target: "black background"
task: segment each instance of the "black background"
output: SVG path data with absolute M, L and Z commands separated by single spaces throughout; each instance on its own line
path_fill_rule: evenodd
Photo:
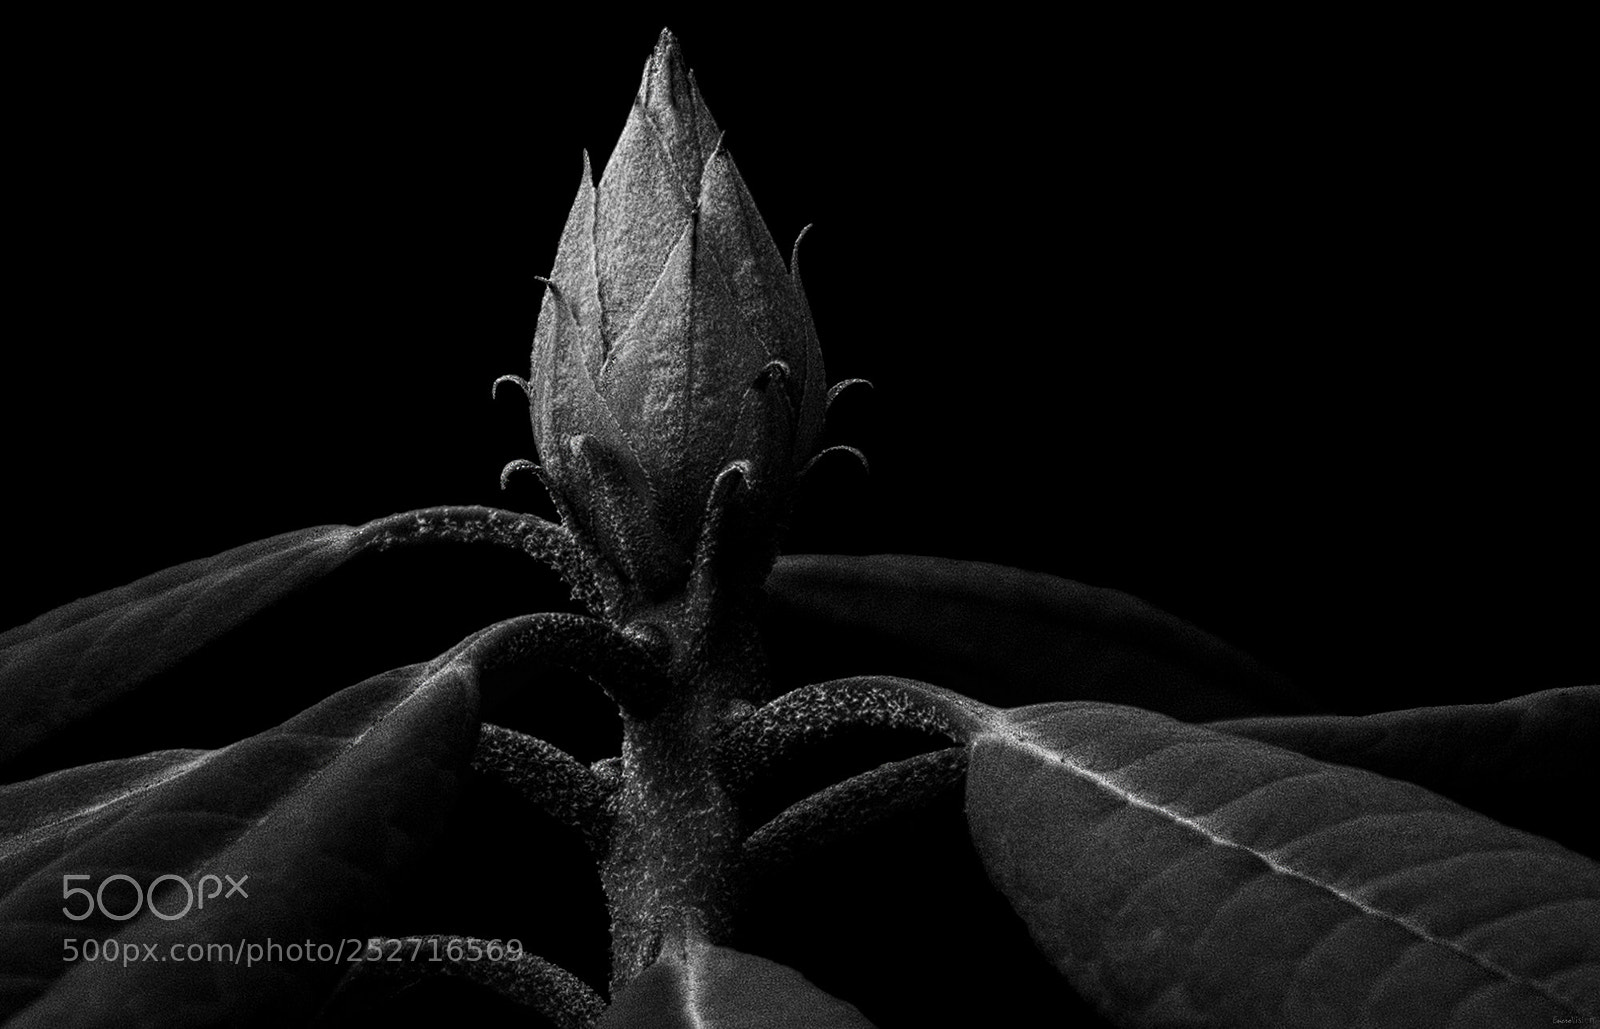
M 762 26 L 672 14 L 565 21 L 543 12 L 501 21 L 458 15 L 335 21 L 267 17 L 39 26 L 17 36 L 35 69 L 12 111 L 12 291 L 4 389 L 4 622 L 175 563 L 278 532 L 448 502 L 549 510 L 530 479 L 498 491 L 502 463 L 534 454 L 524 408 L 487 383 L 525 368 L 541 287 L 588 148 L 598 172 L 620 129 L 660 23 L 670 22 L 781 249 L 811 222 L 804 270 L 831 377 L 868 376 L 878 388 L 841 406 L 830 438 L 859 444 L 873 459 L 870 479 L 843 462 L 818 476 L 800 511 L 790 550 L 922 552 L 1016 564 L 1133 592 L 1242 646 L 1349 710 L 1503 696 L 1600 679 L 1592 638 L 1597 552 L 1585 488 L 1593 473 L 1592 322 L 1580 321 L 1572 75 L 1550 28 L 1201 20 L 946 21 L 880 28 L 818 18 Z
M 661 23 L 671 24 L 781 250 L 811 222 L 803 265 L 831 379 L 864 375 L 878 387 L 841 403 L 828 441 L 857 443 L 873 460 L 869 478 L 843 460 L 820 471 L 798 511 L 790 550 L 927 553 L 1015 564 L 1134 593 L 1254 653 L 1345 711 L 1489 699 L 1600 680 L 1594 581 L 1592 319 L 1580 299 L 1576 87 L 1555 26 L 1091 17 L 1071 23 L 937 20 L 882 28 L 808 15 L 766 26 L 680 15 L 564 17 L 543 9 L 502 21 L 460 14 L 334 20 L 234 13 L 220 19 L 43 24 L 13 34 L 32 71 L 12 104 L 8 237 L 13 258 L 3 391 L 0 624 L 176 563 L 310 524 L 354 523 L 422 505 L 487 503 L 550 513 L 530 478 L 497 489 L 502 464 L 534 453 L 524 405 L 487 389 L 497 374 L 525 371 L 538 303 L 587 148 L 598 172 L 617 137 Z M 285 718 L 306 701 L 292 692 L 257 703 L 306 664 L 269 622 L 254 679 L 201 675 L 190 724 L 139 748 L 217 745 Z M 577 900 L 594 932 L 569 946 L 547 890 L 506 909 L 505 890 L 484 890 L 476 922 L 453 909 L 397 927 L 523 937 L 597 984 L 604 979 L 603 917 L 595 884 Z M 340 682 L 298 684 L 313 697 L 383 668 L 427 659 L 488 618 L 457 594 L 418 600 L 372 655 L 317 667 Z M 912 865 L 885 868 L 835 855 L 858 894 L 791 893 L 772 905 L 826 923 L 891 890 Z M 858 927 L 823 947 L 835 964 L 797 966 L 843 996 L 899 944 Z M 523 869 L 537 862 L 489 821 L 464 816 L 449 837 L 469 883 L 500 858 Z M 884 926 L 917 925 L 920 942 L 965 919 L 1026 950 L 1000 900 L 978 913 L 930 912 L 919 884 Z M 588 760 L 605 750 L 532 716 L 527 726 Z M 953 813 L 938 848 L 980 879 Z M 332 600 L 321 645 L 339 646 L 347 612 Z M 757 949 L 781 958 L 795 918 L 771 916 L 777 937 Z M 966 974 L 954 951 L 929 981 Z

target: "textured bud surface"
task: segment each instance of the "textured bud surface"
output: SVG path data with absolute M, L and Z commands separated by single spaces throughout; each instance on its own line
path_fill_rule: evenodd
M 818 341 L 797 276 L 785 265 L 671 36 L 664 30 L 649 60 L 626 127 L 596 187 L 586 154 L 583 177 L 566 224 L 540 312 L 529 381 L 534 433 L 550 485 L 575 525 L 643 597 L 659 596 L 683 584 L 704 533 L 713 483 L 727 466 L 743 461 L 745 485 L 768 521 L 782 518 L 794 477 L 814 450 L 825 405 L 824 373 Z

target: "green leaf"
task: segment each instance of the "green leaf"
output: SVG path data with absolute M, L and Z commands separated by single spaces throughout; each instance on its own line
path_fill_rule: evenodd
M 1188 719 L 1312 710 L 1306 698 L 1284 679 L 1224 642 L 1127 594 L 1037 573 L 976 562 L 902 555 L 799 555 L 780 558 L 766 586 L 770 600 L 765 632 L 773 667 L 789 685 L 870 673 L 890 673 L 925 680 L 1003 707 L 1054 700 L 1091 699 L 1138 705 Z
M 284 534 L 161 571 L 121 587 L 84 598 L 0 634 L 0 767 L 47 745 L 63 731 L 182 662 L 279 601 L 322 578 L 362 553 L 423 544 L 482 543 L 510 548 L 561 564 L 570 558 L 570 545 L 559 528 L 533 517 L 483 508 L 437 508 L 397 514 L 359 527 L 327 526 Z
M 853 1007 L 823 992 L 792 969 L 760 957 L 697 941 L 667 945 L 659 959 L 621 990 L 599 1023 L 599 1029 L 794 1029 L 871 1029 L 872 1024 Z
M 1384 1026 L 1549 1025 L 1600 1013 L 1600 866 L 1553 843 L 1510 829 L 1415 786 L 1124 707 L 1072 702 L 993 712 L 974 734 L 967 785 L 971 833 L 991 877 L 1023 918 L 1039 948 L 1075 986 L 1114 1018 L 1131 1025 L 1302 1026 Z
M 1241 719 L 1209 723 L 1209 728 L 1291 749 L 1314 759 L 1358 767 L 1415 783 L 1504 822 L 1595 855 L 1592 827 L 1572 813 L 1573 788 L 1578 784 L 1600 782 L 1600 761 L 1591 742 L 1600 737 L 1600 685 L 1542 691 L 1497 703 L 1426 707 L 1361 716 L 1306 716 Z
M 402 866 L 428 843 L 444 820 L 473 749 L 478 723 L 479 635 L 433 662 L 393 670 L 341 691 L 281 726 L 217 751 L 158 754 L 63 772 L 0 788 L 0 810 L 8 811 L 0 872 L 0 1016 L 17 1014 L 16 1026 L 274 1023 L 305 1017 L 345 967 L 332 960 L 248 960 L 243 947 L 366 940 Z M 173 961 L 173 947 L 231 946 L 231 955 Z M 96 940 L 101 958 L 69 962 L 66 941 Z M 233 878 L 245 895 L 207 896 L 206 875 L 220 889 Z M 118 875 L 95 907 L 70 886 L 96 892 Z M 80 921 L 68 917 L 62 907 L 92 912 Z M 130 962 L 107 961 L 108 947 Z

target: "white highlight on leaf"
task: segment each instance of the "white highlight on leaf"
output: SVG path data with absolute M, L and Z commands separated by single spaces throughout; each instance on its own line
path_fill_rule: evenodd
M 1130 806 L 1157 814 L 1200 835 L 1211 844 L 1244 852 L 1260 860 L 1274 873 L 1294 878 L 1331 894 L 1365 914 L 1399 926 L 1423 941 L 1444 947 L 1477 965 L 1497 978 L 1522 985 L 1565 1007 L 1571 1002 L 1540 981 L 1525 978 L 1450 939 L 1436 935 L 1419 923 L 1398 913 L 1375 907 L 1348 891 L 1276 860 L 1271 855 L 1221 835 L 1209 828 L 1203 819 L 1191 818 L 1144 798 L 1109 775 L 1077 764 L 1024 728 L 1008 721 L 1002 712 L 995 712 L 987 721 L 987 730 L 974 743 L 986 736 L 1017 748 L 1042 762 L 1059 765 L 1075 776 L 1089 781 Z
M 219 751 L 208 751 L 192 759 L 172 766 L 157 775 L 141 779 L 121 791 L 104 796 L 96 802 L 72 809 L 49 821 L 32 827 L 0 843 L 0 861 L 33 847 L 52 836 L 58 828 L 72 822 L 87 818 L 102 810 L 125 802 L 141 794 L 160 787 L 200 767 L 212 759 Z
M 683 966 L 684 1000 L 684 1010 L 694 1029 L 708 1029 L 707 1024 L 699 1015 L 699 995 L 701 991 L 701 978 L 699 974 L 699 956 L 691 944 L 685 955 Z

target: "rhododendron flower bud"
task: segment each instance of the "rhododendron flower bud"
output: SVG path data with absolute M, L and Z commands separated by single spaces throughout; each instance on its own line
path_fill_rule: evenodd
M 664 31 L 647 65 L 627 124 L 597 186 L 588 162 L 562 236 L 538 320 L 528 390 L 544 476 L 572 525 L 644 599 L 671 593 L 685 582 L 719 502 L 712 494 L 719 477 L 738 475 L 742 511 L 761 511 L 770 524 L 783 519 L 796 474 L 814 452 L 825 409 L 824 369 L 816 334 L 797 275 L 783 261 L 671 36 Z

